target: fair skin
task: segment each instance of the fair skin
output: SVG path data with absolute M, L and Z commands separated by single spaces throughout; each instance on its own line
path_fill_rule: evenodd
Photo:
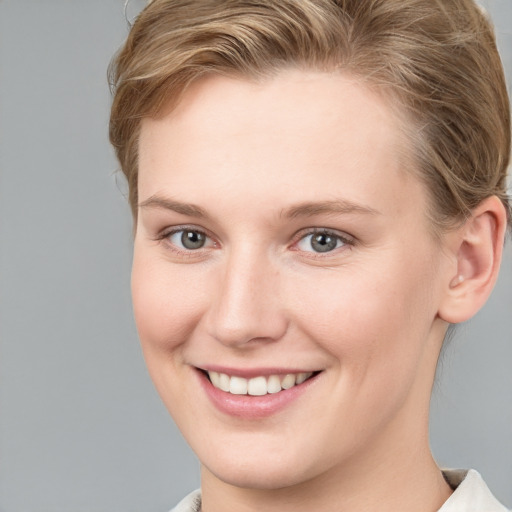
M 142 121 L 139 162 L 139 204 L 135 238 L 132 285 L 136 321 L 149 371 L 166 406 L 201 461 L 204 512 L 295 511 L 436 511 L 451 493 L 433 459 L 428 445 L 428 410 L 437 359 L 448 323 L 469 318 L 485 300 L 496 278 L 504 229 L 504 209 L 494 197 L 483 203 L 467 223 L 436 240 L 427 216 L 427 194 L 423 185 L 407 170 L 407 144 L 402 137 L 401 123 L 382 97 L 343 75 L 300 71 L 288 71 L 260 83 L 211 76 L 194 84 L 171 113 Z M 242 385 L 302 374 L 307 380 L 288 389 L 256 396 L 218 389 L 216 373 L 238 378 Z

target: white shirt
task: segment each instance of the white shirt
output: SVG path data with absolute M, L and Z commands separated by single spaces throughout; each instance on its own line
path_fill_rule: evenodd
M 438 512 L 510 512 L 501 504 L 500 504 L 492 494 L 478 472 L 474 470 L 443 470 L 443 475 L 450 486 L 455 489 L 453 493 L 450 497 L 439 510 Z M 183 499 L 171 512 L 200 512 L 201 508 L 201 494 L 199 490 L 196 490 Z
M 439 510 L 438 512 L 508 512 L 508 510 L 494 497 L 478 472 L 474 470 L 443 470 L 444 477 L 448 483 L 455 491 Z

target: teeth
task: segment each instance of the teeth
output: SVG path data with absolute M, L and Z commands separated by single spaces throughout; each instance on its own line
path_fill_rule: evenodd
M 226 392 L 230 392 L 230 379 L 228 375 L 224 374 L 219 374 L 219 389 Z
M 248 384 L 248 383 L 247 379 L 246 379 L 239 377 L 232 376 L 230 380 L 230 385 L 229 392 L 232 394 L 243 395 L 247 394 Z
M 261 396 L 267 394 L 267 383 L 265 377 L 259 377 L 253 378 L 248 381 L 248 394 L 254 396 Z
M 220 388 L 220 377 L 218 372 L 211 371 L 213 372 L 209 372 L 209 376 L 212 383 L 216 388 Z
M 273 375 L 268 378 L 267 383 L 267 392 L 272 394 L 281 391 L 281 383 L 279 378 L 277 375 Z
M 296 383 L 296 376 L 292 374 L 287 374 L 281 383 L 282 388 L 285 389 L 289 389 L 295 385 Z
M 285 376 L 273 375 L 268 377 L 260 376 L 249 379 L 235 376 L 230 376 L 219 372 L 209 371 L 208 373 L 211 382 L 214 387 L 226 392 L 237 395 L 243 395 L 262 396 L 268 394 L 274 394 L 291 388 L 302 383 L 312 376 L 313 372 L 306 372 L 295 374 L 286 374 Z
M 308 373 L 298 373 L 296 377 L 296 383 L 297 385 L 303 383 L 308 377 Z

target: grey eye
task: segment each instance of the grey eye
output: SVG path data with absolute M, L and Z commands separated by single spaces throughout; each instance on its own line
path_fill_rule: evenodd
M 204 246 L 206 238 L 202 233 L 196 231 L 192 231 L 184 230 L 181 236 L 181 242 L 184 247 L 191 250 L 198 249 Z
M 337 247 L 338 239 L 335 237 L 326 233 L 319 233 L 321 234 L 316 234 L 312 236 L 311 241 L 311 246 L 315 251 L 320 252 L 327 252 L 332 250 Z
M 170 242 L 176 246 L 183 249 L 188 250 L 195 250 L 203 248 L 207 242 L 208 238 L 205 234 L 199 231 L 188 229 L 182 229 L 171 234 L 169 237 Z
M 312 233 L 306 236 L 299 241 L 298 246 L 300 250 L 308 252 L 324 253 L 329 252 L 343 245 L 343 242 L 339 236 L 326 232 L 320 232 L 318 233 Z

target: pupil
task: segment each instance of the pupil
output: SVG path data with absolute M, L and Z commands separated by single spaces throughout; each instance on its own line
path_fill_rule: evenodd
M 184 231 L 181 237 L 181 241 L 184 247 L 188 249 L 197 249 L 202 248 L 205 242 L 205 238 L 204 235 L 198 232 L 192 231 Z
M 328 234 L 318 234 L 314 235 L 312 239 L 311 244 L 313 248 L 316 252 L 327 252 L 332 250 L 336 248 L 337 242 L 336 238 Z

